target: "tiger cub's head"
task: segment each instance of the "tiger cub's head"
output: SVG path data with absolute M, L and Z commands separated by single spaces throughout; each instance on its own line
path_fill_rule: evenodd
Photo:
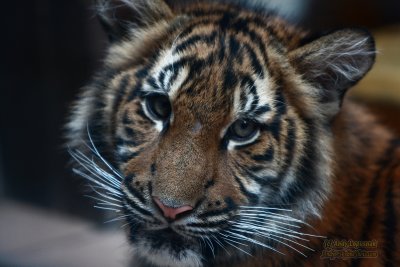
M 199 266 L 229 259 L 244 258 L 260 249 L 280 252 L 279 247 L 289 245 L 296 249 L 301 226 L 303 221 L 319 215 L 325 199 L 329 197 L 332 162 L 330 121 L 338 113 L 345 91 L 363 77 L 373 64 L 375 47 L 372 38 L 367 32 L 354 29 L 339 30 L 312 40 L 303 32 L 296 29 L 277 17 L 264 12 L 257 12 L 248 5 L 210 2 L 177 4 L 156 0 L 131 0 L 109 1 L 98 1 L 99 16 L 111 39 L 103 70 L 83 92 L 76 104 L 69 125 L 69 141 L 72 156 L 84 167 L 75 170 L 95 184 L 103 207 L 123 212 L 129 228 L 128 235 L 138 259 L 158 266 Z

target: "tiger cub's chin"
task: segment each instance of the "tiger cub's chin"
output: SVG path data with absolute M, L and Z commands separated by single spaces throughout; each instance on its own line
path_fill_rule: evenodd
M 154 231 L 150 233 L 146 233 L 142 236 L 138 235 L 133 242 L 132 245 L 134 249 L 134 253 L 132 261 L 134 266 L 137 266 L 140 261 L 143 265 L 150 264 L 157 266 L 172 266 L 170 267 L 179 266 L 198 267 L 203 266 L 204 258 L 201 249 L 200 244 L 194 242 L 180 236 L 176 233 L 169 230 Z
M 73 110 L 68 129 L 70 153 L 78 164 L 74 171 L 90 181 L 100 208 L 117 212 L 116 220 L 124 220 L 134 256 L 133 266 L 388 266 L 399 265 L 399 233 L 399 176 L 400 142 L 376 122 L 366 110 L 345 99 L 346 91 L 366 75 L 375 60 L 375 41 L 367 31 L 358 29 L 342 29 L 314 38 L 267 11 L 260 11 L 260 1 L 229 1 L 97 0 L 98 15 L 110 38 L 110 43 L 103 69 L 83 91 Z M 325 245 L 342 239 L 360 241 L 376 240 L 379 245 L 374 251 L 380 256 L 331 259 L 326 257 Z

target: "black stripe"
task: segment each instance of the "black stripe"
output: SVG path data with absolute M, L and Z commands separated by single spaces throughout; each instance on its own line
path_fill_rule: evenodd
M 285 99 L 283 95 L 282 88 L 279 86 L 276 91 L 275 100 L 275 105 L 277 116 L 281 116 L 285 114 L 286 114 L 287 110 L 286 103 Z
M 212 20 L 207 18 L 196 22 L 189 26 L 183 31 L 178 35 L 179 39 L 183 39 L 189 35 L 191 34 L 194 29 L 194 28 L 202 26 L 211 25 L 216 25 L 216 20 Z
M 226 220 L 221 220 L 223 221 L 212 222 L 196 223 L 188 223 L 187 226 L 190 227 L 205 227 L 203 228 L 210 227 L 216 227 L 225 226 L 227 224 Z
M 233 36 L 229 36 L 229 55 L 234 58 L 236 58 L 238 55 L 240 50 L 240 46 L 239 41 L 234 38 Z
M 153 177 L 155 176 L 157 169 L 155 163 L 152 163 L 150 167 L 150 172 Z
M 166 72 L 170 71 L 173 73 L 169 81 L 169 84 L 173 84 L 177 78 L 178 75 L 181 69 L 185 67 L 186 65 L 190 65 L 190 62 L 196 59 L 192 56 L 187 56 L 179 59 L 178 61 L 171 63 L 163 68 L 162 71 L 162 72 Z M 165 90 L 169 91 L 171 89 L 169 88 L 165 88 Z
M 204 189 L 207 189 L 215 185 L 215 183 L 214 179 L 211 179 L 207 181 L 204 187 L 206 188 Z
M 223 208 L 225 209 L 218 210 L 214 210 L 205 212 L 198 215 L 196 216 L 201 219 L 203 219 L 212 216 L 224 215 L 228 215 L 231 210 L 232 212 L 232 209 L 230 208 Z
M 250 76 L 243 76 L 242 79 L 241 84 L 242 88 L 244 88 L 248 87 L 249 89 L 249 94 L 253 96 L 253 98 L 252 103 L 251 103 L 249 112 L 250 112 L 254 111 L 257 107 L 259 103 L 259 97 L 257 93 L 256 87 L 254 83 L 254 82 Z M 244 110 L 248 100 L 245 90 L 243 90 L 241 94 L 241 109 Z
M 288 204 L 297 203 L 297 200 L 301 198 L 309 191 L 314 189 L 319 177 L 316 177 L 316 162 L 318 162 L 317 154 L 318 148 L 316 147 L 315 140 L 316 140 L 315 133 L 316 130 L 314 125 L 309 121 L 305 121 L 307 126 L 307 131 L 309 134 L 305 147 L 304 152 L 300 159 L 299 169 L 297 171 L 297 178 L 286 191 L 283 198 L 284 200 L 284 204 Z M 292 146 L 292 144 L 288 144 L 285 146 Z
M 214 31 L 209 34 L 205 35 L 195 35 L 189 38 L 183 42 L 176 46 L 176 47 L 173 52 L 174 53 L 179 53 L 184 51 L 194 46 L 199 43 L 212 44 L 216 39 L 217 33 L 218 32 Z
M 136 78 L 139 79 L 143 79 L 148 76 L 149 68 L 149 66 L 145 66 L 147 67 L 144 67 L 138 70 L 135 74 Z
M 118 108 L 122 100 L 125 95 L 128 85 L 130 75 L 125 75 L 121 80 L 118 87 L 114 101 L 112 107 L 112 114 L 116 114 Z
M 155 78 L 153 77 L 148 77 L 146 81 L 146 83 L 152 87 L 152 88 L 157 89 L 162 89 L 157 83 Z
M 129 75 L 124 75 L 121 80 L 118 86 L 118 88 L 115 94 L 116 94 L 112 106 L 112 112 L 111 112 L 113 119 L 111 123 L 110 129 L 111 128 L 113 133 L 115 134 L 118 117 L 117 118 L 118 110 L 118 109 L 126 93 L 128 86 L 129 79 Z
M 264 167 L 263 167 L 254 166 L 249 169 L 245 168 L 241 169 L 244 171 L 246 177 L 254 181 L 260 185 L 262 186 L 266 186 L 271 184 L 271 180 L 272 181 L 276 179 L 275 177 L 267 176 L 261 176 L 263 177 L 258 176 L 251 170 L 250 169 L 256 170 L 259 169 L 264 169 Z
M 243 54 L 241 53 L 239 53 L 241 47 L 238 41 L 232 36 L 230 36 L 229 39 L 230 57 L 230 59 L 234 59 L 237 60 L 238 63 L 241 64 L 243 63 Z
M 246 19 L 240 18 L 237 22 L 233 24 L 233 28 L 239 33 L 239 32 L 246 36 L 249 36 L 253 45 L 254 44 L 259 47 L 259 52 L 260 52 L 263 58 L 264 63 L 263 65 L 267 66 L 267 69 L 271 69 L 269 67 L 269 60 L 266 53 L 267 51 L 265 44 L 261 37 L 255 32 L 248 27 L 249 20 L 248 22 Z M 250 52 L 254 50 L 250 48 Z
M 168 65 L 163 68 L 163 72 L 171 71 L 172 73 L 171 77 L 169 81 L 169 84 L 173 84 L 178 76 L 179 73 L 182 68 L 189 64 L 189 61 L 193 59 L 192 55 L 188 57 L 183 57 L 179 59 L 179 60 Z M 170 90 L 170 88 L 165 88 L 168 90 Z
M 129 192 L 143 204 L 145 204 L 146 200 L 145 199 L 140 193 L 140 192 L 134 189 L 131 184 L 133 180 L 136 177 L 133 175 L 130 176 L 125 178 L 124 183 Z
M 201 10 L 197 9 L 197 10 L 190 11 L 187 13 L 192 15 L 199 16 L 209 16 L 222 15 L 220 16 L 226 15 L 231 17 L 236 16 L 237 16 L 237 13 L 233 13 L 229 11 L 222 9 L 205 10 Z
M 153 191 L 152 182 L 150 181 L 149 180 L 148 185 L 149 195 L 152 196 Z
M 251 157 L 253 160 L 258 161 L 264 161 L 269 162 L 273 160 L 274 156 L 274 149 L 272 145 L 265 151 L 265 153 L 261 155 L 255 155 Z
M 165 90 L 166 89 L 164 85 L 166 73 L 163 69 L 159 74 L 158 81 L 159 84 L 161 84 L 163 90 Z
M 232 14 L 230 14 L 227 12 L 225 12 L 219 22 L 219 27 L 221 31 L 226 31 L 226 30 L 231 24 L 232 18 L 233 20 Z
M 292 119 L 288 119 L 287 124 L 288 122 L 287 129 L 287 136 L 285 142 L 285 149 L 286 151 L 285 156 L 284 165 L 278 176 L 278 177 L 282 178 L 286 175 L 288 170 L 292 164 L 294 156 L 294 151 L 296 140 L 296 130 L 294 121 Z
M 252 116 L 257 117 L 259 117 L 266 113 L 271 111 L 271 109 L 269 105 L 267 104 L 260 106 L 255 109 L 252 113 Z
M 248 21 L 242 18 L 234 19 L 236 20 L 233 24 L 231 21 L 233 17 L 238 15 L 230 12 L 219 12 L 209 11 L 213 14 L 221 15 L 222 17 L 218 23 L 220 24 L 221 31 L 226 29 L 227 27 L 231 28 L 237 33 L 241 33 L 246 36 L 250 37 L 252 43 L 258 46 L 260 52 L 263 58 L 264 64 L 261 64 L 258 59 L 257 56 L 253 50 L 249 45 L 244 45 L 246 46 L 254 67 L 257 73 L 263 78 L 264 76 L 264 71 L 261 65 L 269 66 L 269 61 L 266 52 L 267 50 L 263 40 L 259 35 L 248 27 Z M 187 35 L 191 33 L 195 27 L 200 25 L 215 24 L 215 22 L 210 20 L 205 20 L 192 25 L 186 29 L 183 33 L 180 34 L 180 39 Z M 191 13 L 198 16 L 202 14 L 209 14 L 209 12 L 201 11 Z M 228 24 L 226 18 L 230 18 Z
M 132 140 L 127 140 L 123 138 L 119 137 L 118 136 L 115 140 L 115 143 L 116 147 L 121 147 L 125 146 L 134 147 L 138 145 L 138 143 L 136 141 Z
M 221 62 L 223 61 L 225 57 L 226 49 L 225 41 L 226 39 L 225 34 L 221 34 L 219 38 L 219 49 L 218 56 L 219 62 Z M 231 65 L 232 58 L 228 58 L 229 66 Z
M 133 140 L 136 139 L 137 136 L 135 131 L 130 127 L 126 126 L 125 128 L 124 126 L 124 131 L 127 136 Z
M 224 81 L 223 85 L 223 89 L 232 89 L 236 86 L 238 81 L 236 77 L 236 75 L 232 70 L 231 68 L 226 68 L 225 73 Z
M 153 66 L 154 62 L 152 60 L 151 63 L 143 67 L 136 72 L 135 76 L 137 80 L 135 85 L 132 90 L 129 94 L 128 101 L 129 102 L 140 96 L 142 87 L 143 85 L 143 80 L 147 77 L 149 73 L 149 69 Z
M 143 217 L 138 217 L 138 215 L 134 213 L 133 213 L 127 208 L 131 206 L 129 205 L 126 200 L 123 204 L 123 213 L 127 215 L 128 215 L 126 221 L 134 224 L 129 226 L 131 226 L 131 230 L 134 230 L 141 229 L 137 226 L 143 222 L 153 223 L 151 224 L 153 224 L 157 222 L 162 223 L 156 218 L 152 217 L 153 220 L 148 219 Z
M 176 80 L 180 71 L 180 68 L 179 70 L 175 70 L 171 76 L 169 81 L 168 84 L 169 85 L 175 84 L 174 83 Z M 169 87 L 165 89 L 168 91 L 170 91 L 171 88 Z
M 142 208 L 135 203 L 131 200 L 127 198 L 125 198 L 125 200 L 130 207 L 134 209 L 140 213 L 143 213 L 141 214 L 149 216 L 153 217 L 153 214 L 150 212 Z M 130 213 L 132 212 L 128 210 L 128 213 Z M 140 219 L 144 220 L 146 219 L 142 218 Z
M 137 152 L 128 153 L 122 154 L 117 154 L 116 157 L 116 161 L 120 163 L 121 164 L 126 163 L 131 160 L 135 158 L 139 155 L 141 151 L 139 151 Z
M 234 177 L 236 182 L 239 184 L 239 188 L 242 194 L 248 198 L 249 204 L 254 204 L 258 203 L 259 199 L 259 196 L 256 194 L 249 192 L 245 187 L 240 179 L 235 175 Z
M 190 63 L 190 71 L 188 77 L 190 77 L 192 78 L 197 76 L 207 65 L 211 63 L 213 59 L 213 55 L 211 55 L 205 59 L 193 59 Z
M 279 117 L 275 117 L 273 121 L 268 124 L 262 124 L 260 129 L 262 130 L 260 131 L 266 131 L 271 133 L 274 139 L 278 142 L 280 141 L 281 122 L 281 118 Z
M 141 90 L 143 85 L 142 81 L 138 81 L 133 88 L 133 90 L 131 91 L 127 100 L 129 101 L 127 102 L 130 102 L 136 98 L 140 95 L 140 90 Z
M 247 52 L 250 58 L 251 63 L 253 70 L 257 76 L 258 74 L 262 80 L 263 79 L 265 75 L 263 66 L 262 65 L 258 59 L 258 58 L 256 54 L 251 47 L 247 44 L 246 44 L 242 46 L 244 47 L 243 48 L 248 51 Z
M 228 209 L 229 207 L 232 211 L 233 210 L 237 208 L 237 204 L 235 203 L 231 197 L 225 197 L 224 200 L 225 203 Z
M 133 88 L 133 90 L 129 93 L 128 102 L 132 101 L 134 99 L 139 96 L 143 81 L 148 75 L 149 70 L 151 67 L 153 63 L 148 66 L 146 66 L 138 70 L 135 75 L 136 79 L 137 79 L 136 84 Z
M 129 111 L 127 110 L 125 110 L 123 117 L 123 124 L 125 125 L 129 125 L 134 123 L 134 121 L 130 119 L 129 115 Z

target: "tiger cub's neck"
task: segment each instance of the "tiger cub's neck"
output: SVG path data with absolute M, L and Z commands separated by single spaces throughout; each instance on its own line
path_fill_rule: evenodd
M 398 164 L 400 160 L 400 143 L 388 130 L 378 123 L 375 117 L 369 114 L 368 110 L 349 101 L 345 101 L 341 111 L 333 122 L 334 150 L 334 161 L 332 183 L 332 192 L 323 208 L 321 219 L 311 224 L 320 235 L 327 236 L 326 240 L 321 240 L 315 249 L 319 252 L 313 254 L 316 266 L 324 266 L 331 260 L 321 257 L 325 248 L 323 243 L 330 240 L 363 241 L 377 241 L 378 247 L 371 250 L 378 252 L 379 257 L 371 258 L 340 258 L 335 261 L 331 262 L 329 266 L 344 266 L 351 263 L 357 265 L 362 263 L 366 266 L 382 266 L 382 258 L 385 253 L 385 242 L 389 239 L 396 240 L 395 233 L 390 230 L 386 224 L 385 220 L 392 220 L 388 216 L 387 206 L 389 202 L 397 201 L 398 206 L 400 200 L 388 199 L 389 186 L 394 188 L 396 183 L 399 189 L 399 173 L 397 173 L 397 181 L 387 173 L 394 167 L 399 171 Z

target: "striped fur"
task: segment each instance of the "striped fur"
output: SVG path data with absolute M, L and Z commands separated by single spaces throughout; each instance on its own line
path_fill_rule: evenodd
M 70 153 L 79 164 L 75 171 L 91 181 L 101 208 L 115 210 L 127 224 L 127 235 L 134 249 L 134 266 L 285 266 L 395 266 L 400 263 L 399 246 L 400 168 L 400 142 L 378 124 L 366 110 L 343 98 L 347 90 L 364 76 L 373 64 L 375 51 L 373 40 L 369 33 L 354 29 L 340 30 L 313 40 L 308 39 L 306 33 L 292 26 L 277 16 L 255 11 L 239 2 L 177 1 L 103 1 L 98 1 L 100 17 L 112 40 L 102 71 L 84 91 L 74 107 L 68 127 Z M 379 257 L 375 258 L 348 258 L 332 260 L 321 257 L 325 238 L 332 240 L 377 240 Z M 152 94 L 167 95 L 172 107 L 172 115 L 166 122 L 154 119 L 145 101 Z M 256 123 L 258 131 L 250 139 L 237 141 L 230 136 L 230 126 L 238 119 L 246 119 Z M 156 197 L 169 207 L 191 205 L 194 211 L 173 222 L 166 221 L 151 198 Z

